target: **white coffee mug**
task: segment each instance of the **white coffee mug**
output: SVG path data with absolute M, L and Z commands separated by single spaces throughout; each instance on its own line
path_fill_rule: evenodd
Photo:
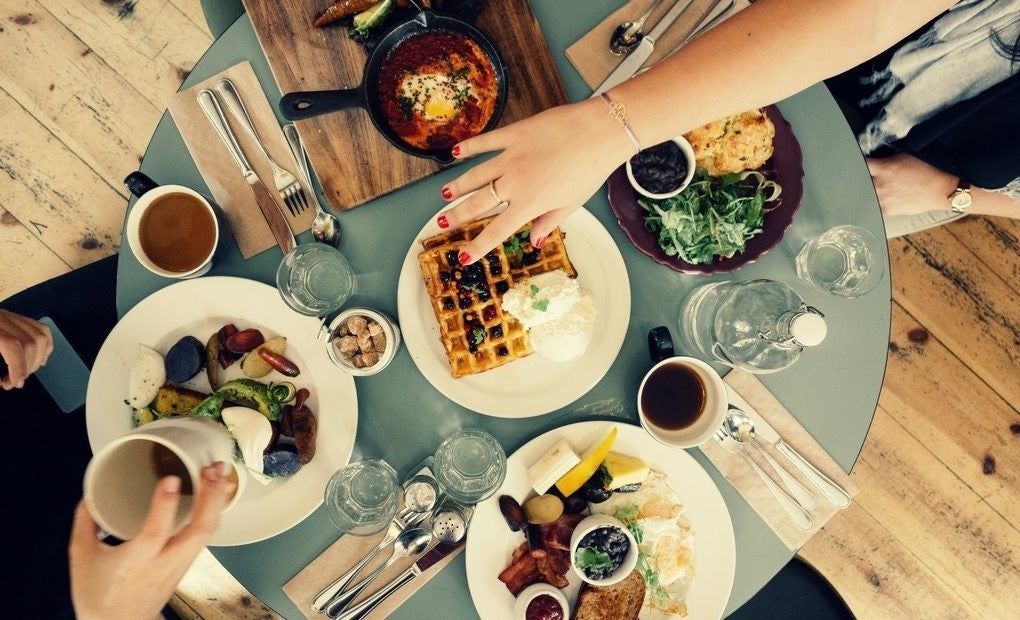
M 708 364 L 696 358 L 677 356 L 661 360 L 647 372 L 640 385 L 637 397 L 637 404 L 641 426 L 654 438 L 667 446 L 682 448 L 695 447 L 709 440 L 722 425 L 728 409 L 728 398 L 725 385 L 718 373 Z
M 209 419 L 188 416 L 163 419 L 139 427 L 104 446 L 94 455 L 85 472 L 84 497 L 90 513 L 103 530 L 123 540 L 131 539 L 139 533 L 148 513 L 152 496 L 160 479 L 166 475 L 175 474 L 182 478 L 182 494 L 175 521 L 174 533 L 190 521 L 194 497 L 192 493 L 201 483 L 201 469 L 217 461 L 231 464 L 233 451 L 229 433 L 223 425 Z M 238 487 L 235 499 L 241 494 Z
M 158 185 L 140 172 L 134 172 L 125 179 L 125 185 L 139 198 L 131 208 L 126 220 L 125 236 L 134 256 L 147 269 L 157 275 L 170 278 L 183 279 L 201 276 L 211 269 L 213 257 L 219 244 L 219 225 L 215 210 L 203 195 L 187 187 L 176 185 Z M 149 236 L 160 236 L 157 241 Z

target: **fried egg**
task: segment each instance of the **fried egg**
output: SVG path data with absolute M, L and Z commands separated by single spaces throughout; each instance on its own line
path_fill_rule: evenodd
M 645 604 L 669 614 L 686 615 L 685 596 L 694 578 L 694 550 L 693 531 L 684 514 L 684 505 L 664 474 L 653 468 L 639 489 L 632 493 L 615 493 L 605 502 L 591 505 L 591 513 L 617 515 L 636 512 L 635 522 L 642 534 L 639 549 L 652 569 L 658 574 L 658 582 L 664 596 L 654 596 L 650 591 L 646 595 Z
M 472 84 L 465 78 L 451 78 L 445 74 L 435 73 L 416 73 L 407 75 L 401 85 L 401 98 L 410 102 L 413 113 L 431 122 L 446 122 L 454 120 L 458 110 L 462 108 L 464 99 L 472 94 Z

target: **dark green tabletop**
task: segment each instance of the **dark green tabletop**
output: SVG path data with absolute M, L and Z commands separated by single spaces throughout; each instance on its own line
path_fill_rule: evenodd
M 460 426 L 480 426 L 497 436 L 509 454 L 532 438 L 559 425 L 593 418 L 583 406 L 604 401 L 620 422 L 637 423 L 634 396 L 647 365 L 646 334 L 651 327 L 668 324 L 675 335 L 679 305 L 690 290 L 709 281 L 766 277 L 785 282 L 826 313 L 829 337 L 791 368 L 762 380 L 847 472 L 854 465 L 872 420 L 884 374 L 891 311 L 888 269 L 876 291 L 852 301 L 812 290 L 796 278 L 793 258 L 802 240 L 833 225 L 855 222 L 884 237 L 882 221 L 867 168 L 848 126 L 825 88 L 819 84 L 778 104 L 793 128 L 804 154 L 804 199 L 796 220 L 782 242 L 758 261 L 730 275 L 709 277 L 681 275 L 649 260 L 631 245 L 614 219 L 603 191 L 585 205 L 603 223 L 621 250 L 631 280 L 632 312 L 623 348 L 604 379 L 586 395 L 559 411 L 523 420 L 498 419 L 471 412 L 445 398 L 422 377 L 404 348 L 385 372 L 356 380 L 360 408 L 355 456 L 383 456 L 403 474 L 432 452 L 447 432 Z M 359 290 L 350 305 L 367 305 L 397 316 L 397 279 L 404 255 L 424 223 L 441 207 L 440 187 L 465 169 L 458 166 L 342 214 L 345 235 L 342 247 L 359 276 Z M 337 533 L 321 508 L 304 521 L 274 538 L 246 546 L 211 549 L 224 566 L 258 598 L 289 619 L 301 616 L 281 587 L 336 539 Z M 793 555 L 697 450 L 691 451 L 720 487 L 732 517 L 737 549 L 736 577 L 727 610 L 732 611 L 756 593 Z M 591 94 L 562 51 L 596 24 L 619 3 L 607 3 L 584 14 L 558 0 L 532 0 L 571 99 L 578 100 Z M 392 615 L 413 620 L 478 617 L 468 593 L 463 554 Z M 213 44 L 181 88 L 186 88 L 238 62 L 250 60 L 272 103 L 281 97 L 247 18 L 243 16 Z M 140 168 L 159 182 L 182 184 L 209 194 L 169 114 L 165 114 L 155 131 Z M 145 272 L 124 243 L 120 254 L 117 299 L 121 316 L 149 294 L 174 282 Z M 232 275 L 271 283 L 282 254 L 275 247 L 245 262 L 230 241 L 217 259 L 211 275 Z M 311 242 L 307 232 L 298 241 Z

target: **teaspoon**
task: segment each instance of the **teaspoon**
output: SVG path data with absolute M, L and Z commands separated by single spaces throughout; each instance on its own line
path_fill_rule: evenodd
M 338 218 L 324 210 L 314 195 L 314 190 L 311 184 L 310 174 L 304 150 L 294 124 L 288 124 L 283 126 L 284 133 L 298 167 L 298 171 L 302 182 L 308 190 L 311 200 L 315 207 L 317 212 L 312 224 L 312 232 L 314 241 L 337 247 L 339 244 L 342 234 Z
M 625 55 L 634 49 L 638 44 L 643 36 L 643 28 L 644 24 L 661 2 L 663 0 L 654 0 L 648 8 L 636 21 L 630 22 L 625 22 L 619 25 L 614 32 L 610 42 L 610 49 L 613 54 L 619 56 Z

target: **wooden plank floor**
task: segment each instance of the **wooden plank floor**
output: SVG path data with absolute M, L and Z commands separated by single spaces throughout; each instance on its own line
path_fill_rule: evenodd
M 853 475 L 862 490 L 852 508 L 840 514 L 802 550 L 802 556 L 830 578 L 860 618 L 1008 618 L 1020 608 L 1020 379 L 1020 223 L 1003 219 L 969 218 L 946 227 L 890 242 L 894 296 L 893 321 L 886 379 L 873 426 Z M 0 140 L 0 299 L 117 251 L 127 195 L 120 180 L 137 165 L 168 98 L 211 42 L 198 0 L 2 0 L 0 10 L 0 114 L 5 128 Z M 186 618 L 260 618 L 273 616 L 205 553 L 182 582 L 173 606 Z

